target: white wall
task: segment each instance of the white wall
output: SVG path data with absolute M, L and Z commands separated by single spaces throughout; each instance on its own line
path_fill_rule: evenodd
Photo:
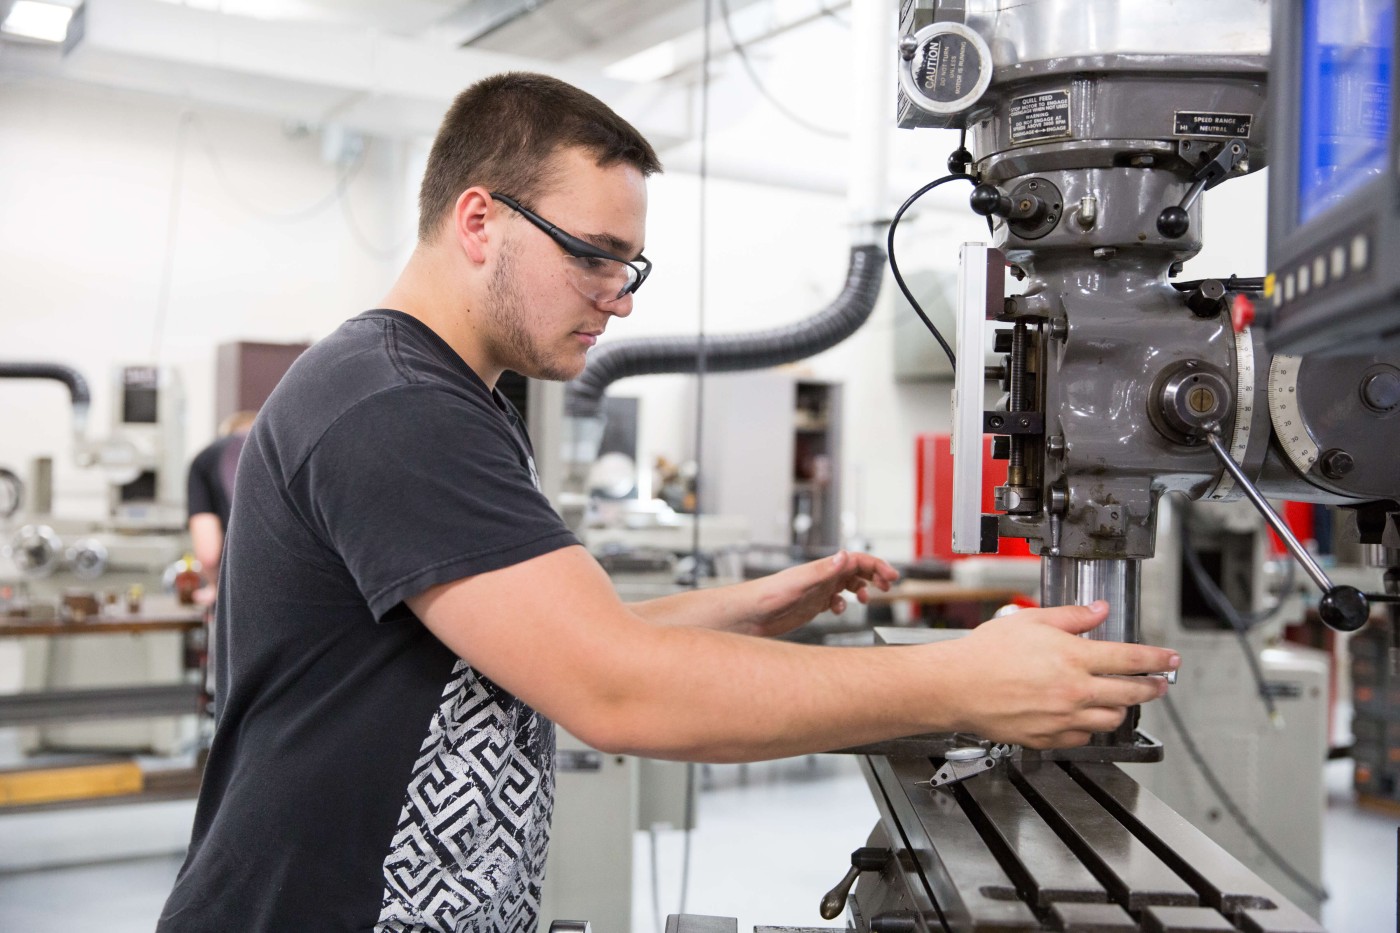
M 345 318 L 378 302 L 410 247 L 424 143 L 371 140 L 363 164 L 336 198 L 346 168 L 323 157 L 321 136 L 293 134 L 278 120 L 125 92 L 11 79 L 0 87 L 0 358 L 65 362 L 86 374 L 94 393 L 92 435 L 104 434 L 110 422 L 112 368 L 117 364 L 159 362 L 177 368 L 188 399 L 185 444 L 190 455 L 213 435 L 214 354 L 218 343 L 239 339 L 290 341 L 320 338 Z M 850 238 L 844 196 L 714 178 L 708 183 L 705 329 L 709 334 L 774 327 L 811 315 L 834 297 L 843 281 Z M 897 384 L 892 377 L 895 283 L 888 277 L 872 321 L 846 343 L 796 368 L 815 377 L 845 383 L 845 508 L 881 554 L 904 559 L 913 550 L 913 437 L 948 428 L 947 383 Z M 700 185 L 695 175 L 675 170 L 652 180 L 647 253 L 657 265 L 629 320 L 614 323 L 606 339 L 695 332 L 698 326 Z M 786 122 L 754 94 L 731 57 L 715 87 L 712 149 L 719 174 L 750 156 L 766 177 L 790 162 L 795 177 L 844 178 L 848 149 L 842 141 L 822 140 Z M 0 464 L 24 472 L 34 455 L 54 455 L 59 512 L 99 516 L 106 497 L 100 476 L 71 467 L 67 393 L 57 382 L 0 381 Z M 1187 266 L 1185 276 L 1263 273 L 1263 173 L 1205 193 L 1206 251 Z M 959 243 L 986 238 L 985 227 L 965 209 L 967 185 L 949 185 L 925 197 L 900 226 L 898 245 L 902 268 L 955 270 Z M 639 463 L 693 456 L 689 377 L 657 376 L 621 381 L 612 392 L 643 397 Z M 891 192 L 896 202 L 921 182 L 941 175 L 956 136 L 943 131 L 894 131 Z M 821 89 L 790 101 L 807 115 L 839 127 L 846 102 Z M 802 60 L 803 46 L 773 44 L 762 67 L 768 76 Z M 826 25 L 828 45 L 845 41 L 840 29 Z M 839 85 L 839 68 L 821 79 Z
M 188 399 L 184 441 L 189 456 L 213 435 L 214 357 L 218 343 L 239 339 L 282 341 L 315 339 L 382 296 L 407 248 L 424 145 L 374 141 L 342 200 L 333 196 L 345 167 L 324 160 L 319 135 L 292 135 L 280 120 L 129 92 L 10 77 L 0 87 L 0 314 L 4 337 L 0 358 L 62 362 L 86 374 L 95 396 L 90 435 L 106 434 L 111 418 L 113 366 L 155 361 L 176 368 Z M 790 180 L 800 177 L 826 194 L 716 178 L 709 182 L 705 329 L 711 333 L 768 328 L 807 317 L 832 300 L 843 282 L 850 237 L 843 191 L 850 146 L 797 127 L 763 101 L 732 54 L 714 63 L 709 152 L 716 175 Z M 947 425 L 946 390 L 935 385 L 897 387 L 890 377 L 893 282 L 889 282 L 873 320 L 848 344 L 800 365 L 803 371 L 846 384 L 846 496 L 864 534 L 893 557 L 906 556 L 912 532 L 912 436 Z M 694 333 L 699 325 L 699 183 L 693 172 L 698 147 L 665 156 L 678 170 L 653 180 L 648 252 L 657 265 L 631 319 L 613 325 L 608 339 L 663 333 Z M 750 49 L 753 63 L 772 91 L 810 121 L 840 131 L 851 121 L 849 31 L 837 15 Z M 5 431 L 0 432 L 0 463 L 24 473 L 33 456 L 53 455 L 58 512 L 98 517 L 106 504 L 102 477 L 72 467 L 67 393 L 57 382 L 0 382 Z M 614 392 L 642 396 L 642 461 L 693 456 L 687 377 L 647 377 L 618 384 Z M 911 215 L 901 235 L 910 268 L 955 264 L 957 242 L 979 235 L 957 196 L 938 192 L 928 202 L 956 205 L 948 214 Z M 919 181 L 942 173 L 948 134 L 900 132 L 899 166 Z M 268 215 L 306 213 L 290 223 Z
M 845 279 L 850 241 L 844 197 L 713 179 L 708 183 L 704 330 L 711 335 L 765 329 L 798 321 L 819 311 L 837 295 Z M 893 301 L 897 286 L 887 274 L 876 311 L 860 331 L 838 347 L 788 368 L 804 375 L 844 383 L 844 504 L 861 536 L 871 540 L 880 553 L 904 560 L 912 553 L 914 497 L 913 438 L 918 433 L 949 429 L 949 382 L 899 384 L 893 379 L 895 313 L 908 313 Z M 695 175 L 662 175 L 651 183 L 647 251 L 657 265 L 628 319 L 611 323 L 605 341 L 664 334 L 695 334 L 700 323 L 698 284 L 700 185 Z M 674 462 L 694 456 L 693 376 L 645 376 L 615 382 L 609 394 L 641 397 L 639 462 L 644 468 L 660 455 Z M 986 235 L 980 220 L 962 211 L 966 190 L 931 194 L 923 213 L 911 213 L 900 226 L 897 247 L 904 272 L 927 268 L 956 269 L 958 244 Z
M 413 222 L 405 213 L 403 145 L 372 141 L 357 172 L 345 182 L 347 167 L 323 160 L 319 136 L 291 134 L 275 120 L 124 92 L 51 85 L 38 80 L 0 85 L 0 324 L 4 325 L 0 359 L 64 363 L 82 372 L 93 390 L 90 436 L 106 436 L 111 425 L 113 366 L 156 362 L 176 369 L 187 397 L 186 446 L 190 455 L 214 436 L 214 363 L 217 344 L 237 339 L 295 341 L 319 338 L 344 319 L 377 302 L 390 283 Z M 60 514 L 100 517 L 106 503 L 102 477 L 72 466 L 68 394 L 59 382 L 5 379 L 0 384 L 4 423 L 0 436 L 0 462 L 24 475 L 33 456 L 55 457 L 55 507 Z

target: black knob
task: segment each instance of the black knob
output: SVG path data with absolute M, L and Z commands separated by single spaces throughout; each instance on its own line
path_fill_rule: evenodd
M 1175 239 L 1185 235 L 1189 229 L 1189 216 L 1186 210 L 1178 206 L 1173 205 L 1162 210 L 1157 219 L 1156 226 L 1159 233 L 1165 237 Z
M 1203 281 L 1189 293 L 1185 302 L 1196 317 L 1209 318 L 1217 316 L 1225 307 L 1224 297 L 1225 293 L 1225 286 L 1218 280 L 1211 279 Z
M 969 202 L 972 210 L 979 215 L 987 216 L 991 215 L 1006 216 L 1010 214 L 1012 210 L 1011 198 L 992 185 L 984 183 L 976 186 L 970 194 Z
M 819 911 L 823 919 L 831 920 L 839 916 L 844 908 L 851 889 L 854 885 L 860 873 L 864 871 L 882 871 L 891 858 L 891 850 L 880 847 L 862 847 L 852 852 L 851 859 L 851 866 L 839 884 L 824 895 L 820 902 Z
M 1355 466 L 1354 458 L 1345 449 L 1333 448 L 1324 452 L 1320 458 L 1320 466 L 1322 474 L 1331 480 L 1339 480 L 1351 473 Z
M 965 174 L 968 166 L 972 160 L 972 155 L 966 148 L 961 146 L 950 154 L 947 161 L 947 166 L 950 172 L 954 174 Z
M 1324 623 L 1335 630 L 1345 632 L 1353 632 L 1364 626 L 1369 618 L 1370 610 L 1369 599 L 1359 590 L 1351 586 L 1342 585 L 1334 587 L 1323 595 L 1318 606 L 1319 615 Z
M 1400 407 L 1400 375 L 1390 371 L 1382 371 L 1366 376 L 1362 386 L 1362 397 L 1365 404 L 1374 410 L 1383 413 L 1388 413 Z
M 1013 337 L 1014 331 L 1009 329 L 999 329 L 994 332 L 994 344 L 993 348 L 995 353 L 1009 353 L 1012 349 Z
M 993 460 L 1009 460 L 1010 456 L 1010 437 L 1006 435 L 994 435 L 993 439 L 991 456 Z
M 882 871 L 889 862 L 892 855 L 890 849 L 883 847 L 872 847 L 866 846 L 853 851 L 851 857 L 851 864 L 862 871 Z
M 871 919 L 869 926 L 871 933 L 914 933 L 917 929 L 915 918 L 906 913 L 900 912 L 893 912 L 876 916 Z

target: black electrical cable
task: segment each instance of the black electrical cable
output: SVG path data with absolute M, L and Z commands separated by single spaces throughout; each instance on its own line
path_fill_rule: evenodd
M 1227 279 L 1218 279 L 1228 292 L 1245 293 L 1263 293 L 1266 280 L 1262 277 L 1243 277 L 1233 274 Z M 1190 291 L 1198 287 L 1206 281 L 1206 279 L 1193 280 L 1171 283 L 1176 290 L 1183 291 Z
M 699 132 L 698 211 L 697 231 L 698 245 L 696 392 L 694 442 L 696 469 L 692 519 L 691 555 L 693 564 L 690 584 L 693 590 L 700 587 L 702 570 L 700 529 L 702 510 L 702 487 L 699 465 L 702 461 L 704 412 L 704 383 L 707 363 L 705 333 L 708 210 L 708 155 L 712 50 L 711 31 L 713 12 L 711 0 L 705 0 L 704 5 L 700 124 Z M 692 762 L 686 764 L 685 781 L 685 807 L 679 914 L 685 914 L 690 872 L 694 817 L 694 801 L 696 765 Z
M 1259 832 L 1235 803 L 1200 752 L 1168 694 L 1162 698 L 1161 702 L 1178 733 L 1189 756 L 1230 816 L 1265 856 L 1306 893 L 1320 901 L 1328 900 L 1329 895 L 1325 888 L 1319 887 L 1290 864 Z
M 828 7 L 825 0 L 821 0 L 819 4 L 820 13 L 833 21 L 846 28 L 850 28 L 850 23 L 836 14 L 835 10 Z M 851 5 L 847 2 L 846 6 Z
M 367 162 L 368 144 L 358 150 L 353 159 L 339 167 L 335 180 L 327 193 L 305 206 L 286 211 L 269 209 L 261 206 L 247 191 L 240 190 L 226 170 L 209 129 L 197 113 L 189 113 L 188 118 L 199 134 L 201 146 L 219 184 L 233 203 L 253 218 L 267 223 L 289 225 L 301 223 L 319 214 L 345 197 L 348 189 Z
M 956 360 L 954 351 L 923 310 L 912 294 L 899 271 L 894 246 L 895 231 L 900 220 L 906 211 L 921 197 L 928 192 L 950 181 L 964 180 L 977 184 L 973 175 L 954 173 L 942 177 L 921 187 L 908 198 L 896 212 L 890 223 L 887 236 L 887 252 L 892 273 L 899 288 L 906 299 L 945 352 L 954 371 L 956 371 Z
M 809 121 L 792 111 L 765 87 L 749 57 L 745 47 L 738 39 L 734 32 L 727 0 L 719 0 L 725 30 L 733 49 L 738 56 L 749 78 L 761 95 L 781 113 L 789 119 L 811 132 L 833 139 L 847 139 L 847 134 L 822 127 Z M 708 57 L 704 67 L 708 68 Z
M 1259 661 L 1247 637 L 1249 624 L 1205 570 L 1191 542 L 1188 527 L 1188 515 L 1183 514 L 1180 531 L 1183 558 L 1199 591 L 1219 617 L 1229 624 L 1239 643 L 1259 695 L 1271 722 L 1277 721 L 1278 713 L 1273 698 L 1267 687 Z M 1282 595 L 1277 605 L 1282 606 Z
M 174 267 L 182 207 L 184 176 L 188 155 L 189 126 L 197 119 L 192 111 L 183 111 L 179 116 L 170 194 L 168 204 L 165 243 L 162 258 L 158 291 L 153 322 L 151 357 L 158 365 L 162 360 L 162 353 L 173 281 Z
M 1264 609 L 1253 612 L 1241 612 L 1229 602 L 1223 591 L 1205 571 L 1199 560 L 1199 555 L 1192 549 L 1189 556 L 1196 559 L 1190 568 L 1198 586 L 1205 594 L 1207 587 L 1217 596 L 1219 601 L 1240 620 L 1246 631 L 1271 620 L 1284 607 L 1296 581 L 1297 563 L 1289 558 L 1284 560 L 1285 576 L 1278 589 L 1278 594 L 1272 604 Z M 1183 526 L 1183 547 L 1185 548 L 1189 540 L 1189 530 Z

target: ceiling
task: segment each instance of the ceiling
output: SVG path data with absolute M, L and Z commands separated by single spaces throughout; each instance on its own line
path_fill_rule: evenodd
M 693 136 L 690 87 L 696 77 L 704 6 L 702 0 L 223 0 L 86 0 L 85 35 L 66 57 L 51 47 L 0 43 L 0 78 L 47 78 L 121 88 L 281 116 L 310 126 L 334 124 L 389 137 L 431 136 L 450 98 L 471 81 L 506 69 L 547 71 L 602 96 L 664 149 Z M 735 32 L 747 41 L 839 3 L 819 0 L 725 0 Z M 654 54 L 641 73 L 617 65 L 649 49 Z M 716 48 L 725 48 L 727 34 L 716 26 L 711 37 Z

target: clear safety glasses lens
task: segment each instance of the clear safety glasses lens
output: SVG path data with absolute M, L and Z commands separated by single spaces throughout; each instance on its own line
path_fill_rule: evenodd
M 604 303 L 618 300 L 639 288 L 650 272 L 651 263 L 642 256 L 630 262 L 606 254 L 594 246 L 562 230 L 521 205 L 514 199 L 494 191 L 491 196 L 506 205 L 553 239 L 566 254 L 570 282 L 583 296 L 596 303 Z
M 579 257 L 567 256 L 565 260 L 569 273 L 569 280 L 576 290 L 586 298 L 595 303 L 604 303 L 618 300 L 636 289 L 640 285 L 641 273 L 637 267 L 622 261 L 590 257 Z

